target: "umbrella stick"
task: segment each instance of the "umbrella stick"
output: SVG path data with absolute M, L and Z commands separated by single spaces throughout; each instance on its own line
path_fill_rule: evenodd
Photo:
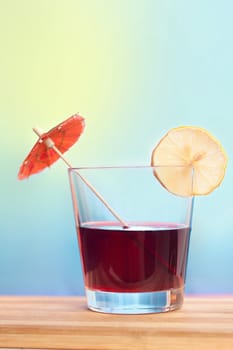
M 129 226 L 112 208 L 105 200 L 101 195 L 102 194 L 98 193 L 96 189 L 92 186 L 90 182 L 86 179 L 76 170 L 76 172 L 78 175 L 82 180 L 92 191 L 106 207 L 112 214 L 121 224 L 123 228 L 129 228 Z M 43 141 L 48 148 L 52 148 L 66 164 L 68 167 L 73 168 L 74 168 L 67 160 L 55 145 L 52 139 L 48 138 L 47 139 L 43 139 Z M 40 130 L 37 128 L 33 128 L 33 130 L 41 139 L 42 134 Z

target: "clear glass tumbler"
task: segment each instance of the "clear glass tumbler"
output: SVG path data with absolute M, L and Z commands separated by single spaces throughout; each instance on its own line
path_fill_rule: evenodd
M 148 166 L 132 166 L 128 167 L 104 167 L 70 168 L 69 175 L 79 247 L 80 251 L 87 302 L 88 308 L 95 311 L 110 313 L 129 314 L 138 314 L 170 311 L 181 307 L 183 303 L 187 262 L 190 236 L 193 201 L 192 197 L 174 195 L 164 188 L 154 175 L 155 168 Z

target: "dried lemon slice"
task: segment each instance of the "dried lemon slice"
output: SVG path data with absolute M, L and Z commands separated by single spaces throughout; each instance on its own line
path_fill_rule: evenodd
M 208 194 L 220 185 L 224 177 L 227 164 L 227 156 L 220 142 L 206 130 L 202 128 L 193 126 L 181 126 L 170 130 L 160 141 L 154 149 L 151 158 L 151 165 L 155 167 L 154 174 L 164 187 L 172 193 L 183 196 L 202 195 Z

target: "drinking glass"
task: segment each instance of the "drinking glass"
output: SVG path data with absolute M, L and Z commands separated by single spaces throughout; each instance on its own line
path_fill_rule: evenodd
M 116 167 L 101 167 L 69 168 L 69 177 L 80 253 L 88 309 L 100 312 L 126 314 L 137 314 L 163 312 L 178 309 L 183 305 L 186 271 L 191 228 L 193 201 L 191 196 L 179 196 L 171 193 L 159 182 L 155 176 L 156 167 L 146 166 L 120 166 Z

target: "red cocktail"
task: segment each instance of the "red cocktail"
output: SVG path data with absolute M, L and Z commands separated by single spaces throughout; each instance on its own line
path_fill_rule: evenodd
M 140 293 L 145 292 L 151 292 L 182 288 L 184 287 L 186 264 L 189 243 L 190 229 L 183 225 L 154 223 L 144 224 L 132 224 L 129 229 L 123 229 L 116 224 L 107 222 L 103 223 L 96 222 L 85 225 L 79 228 L 81 252 L 83 259 L 83 265 L 85 284 L 88 289 L 109 292 L 136 292 Z
M 184 296 L 185 280 L 191 224 L 193 197 L 177 196 L 167 191 L 154 176 L 155 167 L 147 167 L 127 167 L 83 168 L 69 170 L 70 180 L 78 238 L 88 307 L 94 311 L 113 313 L 127 313 L 131 314 L 161 312 L 177 309 L 182 305 Z M 116 216 L 85 183 L 89 181 L 115 211 Z M 117 220 L 120 214 L 121 220 Z

